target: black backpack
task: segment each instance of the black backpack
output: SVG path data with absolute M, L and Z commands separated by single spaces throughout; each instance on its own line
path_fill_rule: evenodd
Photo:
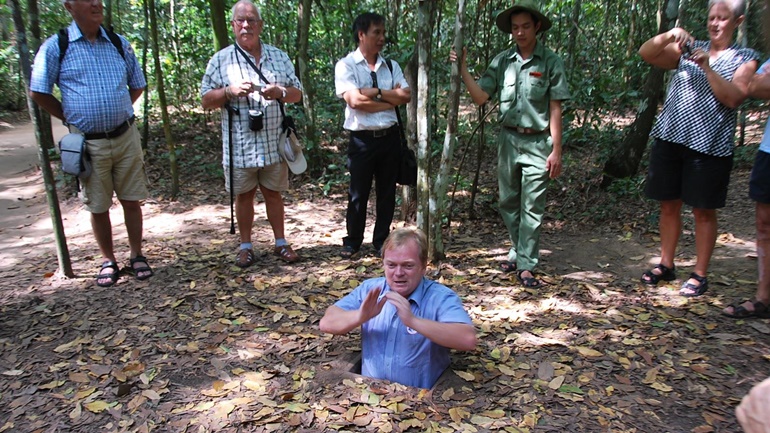
M 60 51 L 59 60 L 60 65 L 66 54 L 67 48 L 68 50 L 69 41 L 67 29 L 60 29 L 58 33 L 58 44 Z M 112 44 L 114 45 L 120 55 L 125 61 L 125 54 L 123 46 L 121 41 L 118 35 L 111 28 L 107 29 L 102 26 L 104 28 L 107 35 Z

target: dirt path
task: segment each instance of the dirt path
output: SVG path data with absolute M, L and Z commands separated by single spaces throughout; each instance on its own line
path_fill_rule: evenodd
M 380 273 L 380 263 L 370 255 L 351 262 L 336 256 L 344 231 L 344 196 L 325 197 L 312 182 L 298 183 L 286 196 L 286 235 L 305 260 L 289 267 L 268 252 L 272 237 L 261 203 L 256 210 L 254 238 L 260 256 L 256 265 L 244 271 L 232 266 L 236 243 L 229 231 L 229 208 L 220 183 L 184 184 L 185 200 L 160 199 L 157 186 L 144 206 L 146 253 L 157 275 L 141 283 L 126 275 L 113 288 L 96 288 L 92 276 L 98 263 L 87 216 L 75 197 L 60 197 L 67 241 L 77 279 L 52 276 L 58 263 L 40 178 L 31 127 L 0 131 L 0 390 L 0 431 L 223 431 L 332 431 L 344 426 L 352 430 L 425 431 L 435 422 L 447 431 L 493 431 L 505 426 L 526 431 L 602 432 L 607 431 L 738 432 L 733 409 L 752 384 L 767 375 L 767 321 L 736 321 L 722 317 L 718 311 L 735 297 L 752 295 L 756 282 L 752 204 L 746 197 L 748 172 L 734 172 L 727 206 L 720 214 L 720 227 L 707 296 L 689 301 L 676 295 L 677 282 L 652 289 L 637 284 L 640 273 L 657 261 L 657 240 L 647 220 L 569 230 L 548 226 L 543 233 L 541 274 L 548 285 L 529 291 L 495 268 L 505 253 L 505 231 L 496 215 L 455 224 L 447 241 L 449 258 L 439 267 L 431 266 L 429 274 L 454 288 L 462 297 L 480 333 L 479 349 L 452 357 L 454 375 L 428 396 L 399 386 L 321 377 L 336 368 L 332 360 L 359 347 L 358 335 L 332 338 L 319 332 L 316 324 L 325 307 L 363 279 Z M 694 254 L 692 215 L 686 214 L 677 263 L 680 279 L 692 270 Z M 111 209 L 117 252 L 121 261 L 128 261 L 121 207 Z
M 31 123 L 12 125 L 3 122 L 0 126 L 0 273 L 14 267 L 21 261 L 44 253 L 40 251 L 34 252 L 35 247 L 51 242 L 53 233 L 48 211 L 39 165 L 38 149 Z M 54 137 L 56 141 L 68 131 L 64 126 L 54 123 Z

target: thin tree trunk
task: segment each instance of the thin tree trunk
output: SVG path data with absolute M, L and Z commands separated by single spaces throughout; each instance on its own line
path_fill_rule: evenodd
M 399 17 L 401 14 L 401 4 L 400 0 L 388 0 L 388 10 L 387 31 L 386 35 L 391 42 L 396 45 L 398 44 L 398 29 Z
M 746 47 L 748 43 L 748 23 L 750 20 L 750 12 L 751 0 L 746 0 L 745 5 L 746 8 L 745 17 L 738 29 L 737 41 L 741 46 Z M 738 114 L 739 122 L 739 133 L 738 146 L 742 146 L 745 144 L 746 114 L 745 110 L 741 107 Z
M 32 100 L 29 95 L 29 83 L 31 75 L 31 64 L 27 42 L 24 22 L 23 22 L 19 0 L 11 0 L 13 18 L 17 33 L 17 49 L 25 85 L 27 104 L 38 144 L 38 153 L 49 210 L 53 226 L 56 243 L 58 263 L 60 272 L 68 278 L 74 277 L 62 221 L 53 173 L 51 168 L 47 149 L 52 147 L 52 142 L 44 142 L 45 136 L 41 131 L 40 109 Z M 51 131 L 49 122 L 49 136 Z
M 469 219 L 473 220 L 476 218 L 475 207 L 475 199 L 477 194 L 479 181 L 480 181 L 480 172 L 484 156 L 484 151 L 486 147 L 485 138 L 485 127 L 486 105 L 478 106 L 477 115 L 481 123 L 477 143 L 477 157 L 475 170 L 471 188 L 471 194 L 469 203 Z
M 104 16 L 103 25 L 107 28 L 112 27 L 113 23 L 112 4 L 112 0 L 104 0 L 103 2 L 104 12 Z
M 635 35 L 637 23 L 638 11 L 637 0 L 631 0 L 629 8 L 629 15 L 630 13 L 628 28 L 625 59 L 630 59 L 634 55 L 634 51 L 637 44 L 636 42 Z M 628 63 L 630 62 L 625 62 L 623 69 L 623 74 L 624 80 L 627 84 L 629 83 L 630 73 Z
M 224 0 L 208 0 L 210 11 L 212 24 L 214 48 L 216 52 L 230 45 L 229 44 L 228 29 L 226 15 L 226 8 Z
M 179 46 L 179 38 L 177 29 L 176 16 L 176 0 L 170 0 L 169 9 L 169 22 L 171 34 L 171 38 L 172 50 L 177 63 L 181 59 L 178 46 Z
M 316 119 L 313 101 L 315 100 L 315 86 L 311 78 L 309 68 L 310 56 L 308 51 L 309 43 L 309 38 L 310 22 L 312 15 L 312 0 L 301 0 L 298 7 L 299 32 L 298 33 L 298 63 L 300 80 L 304 89 L 304 93 L 302 101 L 306 119 L 305 128 L 306 147 L 308 150 L 309 156 L 308 160 L 311 161 L 311 173 L 313 170 L 312 161 L 318 161 L 323 159 L 317 142 L 315 126 Z
M 37 0 L 27 0 L 27 9 L 29 20 L 29 25 L 31 37 L 29 40 L 32 50 L 36 54 L 42 42 L 39 10 Z M 39 120 L 39 128 L 40 132 L 43 136 L 42 143 L 44 143 L 47 149 L 53 149 L 53 137 L 51 123 L 51 117 L 49 113 L 41 109 L 34 103 L 35 115 Z M 19 75 L 23 76 L 23 73 Z
M 172 182 L 171 193 L 172 198 L 175 198 L 179 190 L 179 182 L 178 165 L 176 159 L 175 141 L 172 135 L 166 100 L 162 71 L 159 54 L 158 33 L 155 0 L 149 0 L 148 4 L 151 27 L 151 35 L 153 47 L 153 53 L 155 69 L 156 83 L 161 111 L 164 134 L 167 145 Z
M 432 245 L 430 225 L 437 222 L 431 221 L 429 213 L 430 163 L 430 129 L 428 112 L 428 105 L 430 101 L 430 94 L 429 81 L 430 73 L 431 39 L 432 31 L 430 24 L 435 2 L 434 0 L 420 0 L 418 6 L 418 34 L 416 47 L 418 58 L 417 81 L 417 113 L 416 117 L 418 170 L 417 189 L 417 211 L 416 224 L 428 237 L 428 246 Z M 430 247 L 429 248 L 429 258 L 433 255 Z
M 609 186 L 614 179 L 629 177 L 637 173 L 640 162 L 648 143 L 649 135 L 653 125 L 664 81 L 665 70 L 655 67 L 650 67 L 636 119 L 629 128 L 624 140 L 616 149 L 605 164 L 602 183 L 603 187 Z M 677 20 L 679 0 L 667 0 L 659 27 L 658 34 L 668 31 Z
M 142 2 L 144 17 L 142 61 L 142 68 L 144 76 L 148 76 L 147 71 L 149 44 L 149 10 L 147 0 L 143 0 Z M 143 150 L 146 150 L 149 142 L 149 91 L 146 89 L 143 93 L 143 119 L 144 121 L 142 131 L 142 143 L 141 143 Z
M 417 78 L 418 66 L 418 53 L 415 51 L 410 58 L 404 69 L 405 78 L 411 90 L 411 99 L 406 108 L 407 113 L 405 126 L 408 146 L 413 149 L 417 149 L 417 114 L 418 82 Z M 411 188 L 407 186 L 402 186 L 402 198 L 401 215 L 403 221 L 411 221 L 414 217 L 416 220 L 416 204 L 417 198 L 415 188 Z
M 449 108 L 447 120 L 447 126 L 440 163 L 433 189 L 430 193 L 431 197 L 430 204 L 430 220 L 433 221 L 432 228 L 432 252 L 432 261 L 444 260 L 445 256 L 442 228 L 442 224 L 445 214 L 451 213 L 451 209 L 445 208 L 447 186 L 449 182 L 449 172 L 452 165 L 454 151 L 457 143 L 457 129 L 460 87 L 460 76 L 458 62 L 453 62 L 451 67 L 450 82 L 450 88 L 448 96 Z M 465 0 L 458 0 L 455 22 L 455 32 L 453 46 L 455 52 L 462 52 L 463 46 L 463 21 L 465 13 Z
M 573 10 L 571 16 L 571 23 L 568 40 L 567 65 L 567 71 L 574 72 L 578 72 L 572 70 L 575 62 L 577 41 L 577 37 L 579 32 L 579 28 L 580 14 L 582 2 L 581 0 L 574 0 Z
M 471 199 L 469 203 L 469 212 L 470 218 L 475 218 L 475 198 L 478 191 L 478 187 L 480 178 L 480 172 L 483 160 L 484 151 L 486 147 L 486 130 L 484 122 L 486 121 L 487 113 L 487 106 L 483 105 L 477 110 L 478 120 L 481 124 L 479 129 L 479 133 L 477 145 L 477 163 L 475 168 L 474 179 L 471 188 Z M 484 26 L 482 32 L 484 45 L 483 56 L 483 64 L 488 65 L 490 61 L 492 26 Z M 486 3 L 483 10 L 477 10 L 477 16 L 474 22 L 475 27 L 480 22 L 490 20 L 485 16 L 490 15 L 491 4 Z

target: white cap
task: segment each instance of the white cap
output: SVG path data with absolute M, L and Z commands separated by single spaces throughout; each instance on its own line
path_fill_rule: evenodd
M 279 145 L 278 147 L 279 153 L 282 158 L 287 164 L 292 173 L 297 174 L 303 173 L 307 168 L 307 162 L 302 151 L 302 148 L 296 135 L 288 129 L 281 135 L 288 133 L 288 137 L 279 139 Z

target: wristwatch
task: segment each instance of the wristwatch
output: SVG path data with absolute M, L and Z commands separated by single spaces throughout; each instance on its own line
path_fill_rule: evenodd
M 281 91 L 282 93 L 281 100 L 285 99 L 287 95 L 286 89 L 284 87 Z
M 382 94 L 381 89 L 378 88 L 377 90 L 378 90 L 376 97 L 375 95 L 375 100 L 379 102 L 380 101 L 382 100 Z

